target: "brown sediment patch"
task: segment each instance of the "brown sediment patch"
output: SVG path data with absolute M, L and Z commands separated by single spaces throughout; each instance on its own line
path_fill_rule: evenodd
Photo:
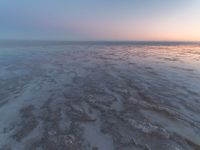
M 33 105 L 29 105 L 29 106 L 22 108 L 20 111 L 22 119 L 22 121 L 20 125 L 21 126 L 19 130 L 16 130 L 18 131 L 11 136 L 18 141 L 20 141 L 26 136 L 34 129 L 36 128 L 38 124 L 38 120 L 36 118 L 33 114 L 34 107 Z

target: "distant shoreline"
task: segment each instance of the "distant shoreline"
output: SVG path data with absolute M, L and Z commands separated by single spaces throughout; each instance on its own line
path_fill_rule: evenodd
M 198 41 L 71 41 L 47 40 L 0 40 L 0 46 L 41 46 L 58 45 L 150 45 L 154 46 L 165 45 L 169 46 L 184 45 L 200 45 L 200 42 Z

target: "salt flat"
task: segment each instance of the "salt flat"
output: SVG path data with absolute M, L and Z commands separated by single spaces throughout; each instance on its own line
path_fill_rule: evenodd
M 200 46 L 197 44 L 149 44 L 121 43 L 117 44 L 113 43 L 95 43 L 80 43 L 74 44 L 69 44 L 10 46 L 4 46 L 0 47 L 0 150 L 7 150 L 102 150 L 187 150 L 200 149 Z

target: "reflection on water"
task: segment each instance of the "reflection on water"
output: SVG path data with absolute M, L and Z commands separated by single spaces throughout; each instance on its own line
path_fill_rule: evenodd
M 0 149 L 60 149 L 91 149 L 108 150 L 117 149 L 122 150 L 139 149 L 167 150 L 188 149 L 200 149 L 200 45 L 193 43 L 174 44 L 164 43 L 108 43 L 75 43 L 48 45 L 49 44 L 42 45 L 41 43 L 33 46 L 27 45 L 21 46 L 17 45 L 13 46 L 3 45 L 0 49 Z

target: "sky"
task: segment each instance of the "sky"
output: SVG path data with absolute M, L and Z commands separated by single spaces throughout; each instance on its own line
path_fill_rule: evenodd
M 0 39 L 40 40 L 55 40 L 78 41 L 115 40 L 152 41 L 200 41 L 200 0 L 35 0 L 31 1 L 25 0 L 0 0 Z

